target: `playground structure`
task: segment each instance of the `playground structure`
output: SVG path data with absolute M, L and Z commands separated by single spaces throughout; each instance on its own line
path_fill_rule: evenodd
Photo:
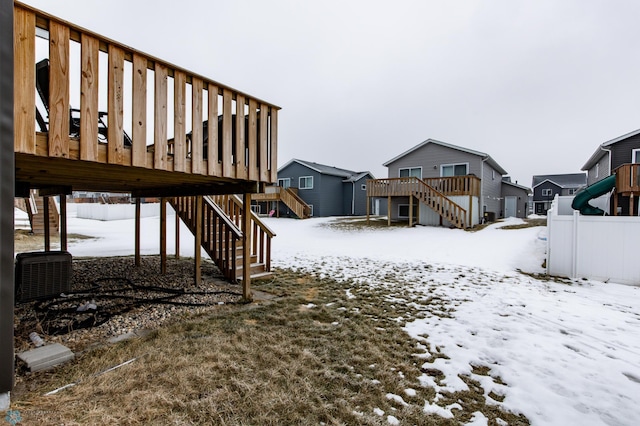
M 639 211 L 635 201 L 636 197 L 640 196 L 640 164 L 624 164 L 614 170 L 612 174 L 582 189 L 576 193 L 572 203 L 572 208 L 579 211 L 582 215 L 593 216 L 602 216 L 606 214 L 604 210 L 589 204 L 592 200 L 609 193 L 613 190 L 611 198 L 611 211 L 613 216 L 633 216 L 638 215 Z

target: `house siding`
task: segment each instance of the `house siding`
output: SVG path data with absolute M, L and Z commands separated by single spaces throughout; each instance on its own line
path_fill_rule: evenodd
M 482 194 L 482 205 L 480 214 L 484 212 L 490 212 L 495 213 L 495 217 L 499 218 L 503 217 L 502 202 L 501 195 L 502 185 L 502 177 L 495 169 L 485 162 L 482 162 L 480 158 L 476 157 L 483 168 L 483 172 L 475 175 L 482 179 Z
M 298 188 L 297 194 L 308 204 L 313 206 L 313 216 L 322 217 L 352 215 L 352 202 L 353 188 L 351 182 L 345 182 L 345 177 L 321 173 L 295 161 L 278 171 L 278 179 L 289 178 L 291 181 L 291 188 Z M 361 191 L 360 186 L 373 176 L 367 175 L 355 183 L 356 189 L 355 215 L 366 215 L 366 191 Z M 313 189 L 299 189 L 299 178 L 304 176 L 313 176 Z M 287 207 L 281 204 L 281 211 L 287 211 Z
M 611 174 L 609 158 L 611 153 L 607 152 L 593 167 L 588 170 L 587 181 L 587 185 L 590 185 L 610 175 Z M 598 173 L 596 175 L 596 169 L 598 169 Z
M 517 197 L 516 210 L 516 217 L 521 218 L 525 218 L 528 213 L 528 191 L 524 189 L 516 187 L 512 185 L 507 184 L 503 184 L 502 187 L 503 202 L 502 206 L 502 210 L 506 212 L 506 197 L 512 196 Z
M 624 164 L 632 163 L 632 149 L 640 149 L 640 134 L 638 134 L 618 142 L 611 147 L 611 166 L 613 171 L 618 167 Z
M 501 217 L 501 186 L 502 178 L 501 174 L 483 160 L 481 156 L 432 143 L 428 143 L 387 165 L 389 178 L 399 177 L 400 168 L 422 167 L 422 178 L 433 178 L 441 176 L 442 165 L 459 164 L 464 163 L 468 164 L 468 173 L 482 179 L 482 190 L 484 205 L 487 211 L 496 213 L 496 217 Z M 403 202 L 396 200 L 392 200 L 391 219 L 397 219 L 397 204 L 407 204 L 408 201 Z M 482 210 L 474 208 L 473 223 L 478 223 L 482 217 Z M 427 208 L 425 205 L 420 207 Z

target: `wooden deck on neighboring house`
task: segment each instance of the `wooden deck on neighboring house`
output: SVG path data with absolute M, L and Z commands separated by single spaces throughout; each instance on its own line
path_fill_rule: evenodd
M 243 194 L 244 207 L 250 204 L 251 195 L 277 180 L 278 107 L 272 104 L 79 27 L 17 2 L 14 7 L 14 104 L 16 196 L 27 196 L 33 188 L 43 197 L 61 195 L 61 242 L 66 249 L 66 204 L 64 195 L 76 190 L 131 193 L 132 197 L 161 197 L 161 211 L 166 214 L 166 203 L 170 203 L 207 250 L 229 279 L 243 281 L 248 299 L 253 259 L 263 259 L 265 268 L 261 273 L 269 270 L 270 242 L 273 233 L 256 224 L 256 215 L 236 213 L 234 218 L 212 198 L 202 196 L 225 194 Z M 163 264 L 166 257 L 166 230 L 159 232 Z M 48 77 L 37 83 L 36 62 Z M 36 46 L 46 44 L 45 62 Z M 137 226 L 136 258 L 139 262 L 139 230 Z M 200 250 L 196 250 L 196 280 L 198 276 Z M 78 64 L 79 70 L 72 70 L 72 64 Z M 38 92 L 42 102 L 36 102 Z
M 616 182 L 615 190 L 617 194 L 628 200 L 629 214 L 633 215 L 636 208 L 637 210 L 636 204 L 640 205 L 636 199 L 640 197 L 640 164 L 623 164 L 614 170 Z M 614 197 L 613 215 L 617 215 L 619 200 L 619 196 Z
M 480 179 L 472 175 L 462 176 L 420 179 L 416 177 L 409 177 L 367 180 L 367 220 L 369 222 L 371 198 L 388 198 L 388 224 L 391 224 L 391 201 L 393 197 L 409 197 L 409 223 L 412 227 L 418 218 L 413 218 L 413 202 L 417 203 L 418 209 L 421 202 L 426 205 L 455 227 L 463 229 L 472 226 L 472 208 L 466 209 L 450 199 L 454 196 L 469 196 L 469 206 L 473 206 L 472 197 L 480 197 Z
M 285 188 L 278 186 L 269 186 L 264 188 L 264 192 L 260 193 L 252 194 L 252 201 L 259 202 L 275 202 L 275 214 L 278 218 L 280 216 L 279 207 L 280 202 L 287 206 L 298 218 L 303 219 L 309 218 L 311 214 L 311 208 L 296 192 L 293 188 Z

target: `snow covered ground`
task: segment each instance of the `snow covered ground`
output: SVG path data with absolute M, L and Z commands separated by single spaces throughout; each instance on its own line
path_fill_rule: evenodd
M 408 335 L 416 341 L 416 356 L 425 360 L 425 368 L 441 370 L 445 378 L 437 381 L 426 373 L 415 386 L 430 386 L 436 390 L 436 399 L 425 402 L 424 412 L 449 417 L 456 406 L 438 406 L 438 394 L 467 388 L 458 375 L 470 376 L 482 384 L 487 402 L 526 416 L 536 425 L 635 425 L 640 423 L 640 406 L 636 403 L 640 390 L 640 287 L 583 280 L 562 282 L 540 280 L 517 271 L 541 273 L 545 247 L 543 227 L 503 231 L 500 226 L 519 223 L 519 219 L 510 219 L 475 232 L 430 227 L 362 229 L 347 229 L 328 226 L 333 219 L 321 218 L 303 220 L 267 218 L 266 222 L 277 234 L 272 246 L 273 264 L 373 286 L 384 286 L 392 303 L 412 304 L 421 315 L 411 318 L 397 318 Z M 71 243 L 68 250 L 75 256 L 94 255 L 128 255 L 133 253 L 133 220 L 99 222 L 75 218 L 71 207 L 68 232 L 100 237 Z M 143 238 L 143 254 L 157 254 L 159 218 L 143 218 L 142 231 L 153 238 Z M 194 251 L 193 238 L 185 228 L 181 232 L 181 255 L 190 256 Z M 173 247 L 174 221 L 169 217 L 168 250 Z M 473 425 L 487 424 L 482 413 L 475 413 Z M 426 359 L 436 351 L 447 355 L 429 363 Z M 441 299 L 440 304 L 420 303 L 435 296 Z M 489 376 L 478 374 L 477 366 L 489 370 Z M 359 297 L 355 290 L 349 297 Z

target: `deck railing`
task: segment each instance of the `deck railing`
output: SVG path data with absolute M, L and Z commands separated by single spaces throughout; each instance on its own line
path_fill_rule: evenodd
M 251 256 L 255 256 L 257 262 L 265 265 L 265 271 L 271 272 L 271 241 L 275 234 L 267 225 L 263 223 L 257 215 L 250 209 L 245 209 L 242 201 L 237 195 L 218 195 L 208 197 L 221 209 L 239 229 L 241 226 L 242 215 L 246 212 L 251 215 L 250 237 L 251 245 Z
M 367 180 L 367 196 L 372 197 L 401 196 L 406 196 L 419 191 L 421 187 L 419 179 L 414 177 L 404 177 L 400 178 L 395 178 Z M 476 196 L 480 196 L 480 180 L 474 176 L 469 175 L 467 176 L 443 177 L 439 178 L 427 178 L 422 181 L 439 192 L 447 196 L 467 195 Z
M 614 171 L 616 175 L 616 191 L 621 194 L 626 195 L 633 193 L 636 195 L 640 194 L 640 164 L 623 164 Z
M 277 151 L 278 107 L 202 76 L 181 68 L 17 2 L 14 6 L 15 114 L 15 151 L 21 153 L 217 177 L 271 183 L 277 179 Z M 47 74 L 45 91 L 40 86 L 41 102 L 36 102 L 36 62 Z M 77 132 L 69 131 L 74 125 L 78 126 Z

